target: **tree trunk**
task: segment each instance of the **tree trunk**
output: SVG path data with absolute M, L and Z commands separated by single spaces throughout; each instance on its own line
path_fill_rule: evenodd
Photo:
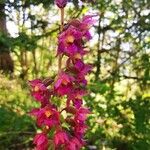
M 14 64 L 9 52 L 9 47 L 8 44 L 9 46 L 8 42 L 10 41 L 7 41 L 8 35 L 7 29 L 6 27 L 6 23 L 5 8 L 5 4 L 4 2 L 0 2 L 0 70 L 2 70 L 2 72 L 8 73 L 12 73 L 14 70 Z

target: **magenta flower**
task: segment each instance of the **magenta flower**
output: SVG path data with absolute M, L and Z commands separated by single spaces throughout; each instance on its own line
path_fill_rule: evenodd
M 83 35 L 86 41 L 87 40 L 88 41 L 92 39 L 91 33 L 89 31 L 85 31 Z
M 29 113 L 32 115 L 36 117 L 37 121 L 37 125 L 41 127 L 43 125 L 50 127 L 50 128 L 56 125 L 59 125 L 60 123 L 60 115 L 58 111 L 54 108 L 53 108 L 50 106 L 46 106 L 46 107 L 38 109 L 34 109 Z
M 91 71 L 92 67 L 91 65 L 84 64 L 81 60 L 77 60 L 74 64 L 74 67 L 77 75 L 76 82 L 78 84 L 84 87 L 85 86 L 87 85 L 87 80 L 85 79 L 85 75 L 86 75 Z
M 71 92 L 72 88 L 72 85 L 63 85 L 65 86 L 60 86 L 56 91 L 56 92 L 59 96 L 63 96 L 66 95 Z
M 83 142 L 82 144 L 80 140 L 79 142 L 79 139 L 75 137 L 74 137 L 71 139 L 70 140 L 66 147 L 66 150 L 80 150 L 83 145 Z
M 68 94 L 67 105 L 68 107 L 70 105 L 70 101 L 72 101 L 74 106 L 78 109 L 79 108 L 82 106 L 83 102 L 82 101 L 82 97 L 86 95 L 88 93 L 84 90 L 78 89 L 75 89 L 72 93 L 71 92 L 69 96 Z
M 80 28 L 83 34 L 83 35 L 88 42 L 91 38 L 92 40 L 92 37 L 89 31 L 89 29 L 93 26 L 96 21 L 97 20 L 95 20 L 92 18 L 98 16 L 96 15 L 87 15 L 86 17 L 85 15 L 81 21 Z
M 38 133 L 34 138 L 34 139 L 33 143 L 36 144 L 36 150 L 48 150 L 48 138 L 45 133 Z
M 83 17 L 81 21 L 80 28 L 82 30 L 86 31 L 90 29 L 94 24 L 96 21 L 96 20 L 92 18 L 98 16 L 96 15 L 87 15 Z
M 92 68 L 91 65 L 84 64 L 81 60 L 79 60 L 75 62 L 74 65 L 75 69 L 81 74 L 84 76 L 89 72 L 90 72 Z
M 75 120 L 77 123 L 84 122 L 86 120 L 87 116 L 87 114 L 91 113 L 90 112 L 88 108 L 80 107 L 77 111 L 75 115 Z
M 55 4 L 60 8 L 64 8 L 66 5 L 68 1 L 69 0 L 55 0 Z
M 81 21 L 76 19 L 73 20 L 69 22 L 69 25 L 71 25 L 77 28 L 79 28 L 77 29 L 81 31 L 79 32 L 82 32 L 83 39 L 84 37 L 87 41 L 91 39 L 92 37 L 89 31 L 89 30 L 93 25 L 96 21 L 95 19 L 92 19 L 98 15 L 87 15 L 86 17 L 85 15 Z
M 81 99 L 73 99 L 72 102 L 73 100 L 73 104 L 76 108 L 80 108 L 82 106 L 83 102 Z
M 83 135 L 87 129 L 87 126 L 84 124 L 83 124 L 79 123 L 81 124 L 76 124 L 74 128 L 74 132 L 76 136 L 77 137 L 82 138 Z
M 29 81 L 30 85 L 32 88 L 32 89 L 31 93 L 34 98 L 38 101 L 42 103 L 43 107 L 44 106 L 49 103 L 50 93 L 50 92 L 47 88 L 42 82 L 41 80 L 37 79 L 35 80 Z
M 84 78 L 79 78 L 77 81 L 77 82 L 80 86 L 84 88 L 84 86 L 85 88 L 87 84 L 87 80 Z
M 77 52 L 78 53 L 83 50 L 81 42 L 82 37 L 82 33 L 76 28 L 72 26 L 71 25 L 68 29 L 61 33 L 58 39 L 59 40 L 58 51 L 57 49 L 58 53 L 58 54 L 63 53 L 68 56 L 72 56 L 73 58 L 73 54 L 74 56 Z
M 62 85 L 67 85 L 71 83 L 74 79 L 72 76 L 70 76 L 64 72 L 61 72 L 59 75 L 59 76 L 56 82 L 55 81 L 55 85 L 54 85 L 56 89 L 60 87 Z
M 81 20 L 75 19 L 71 20 L 68 24 L 71 26 L 73 26 L 77 28 L 79 29 L 77 30 L 83 31 L 81 32 L 86 31 L 87 31 L 93 26 L 96 21 L 97 20 L 93 19 L 95 17 L 99 15 L 94 14 L 96 15 L 88 15 L 84 16 Z
M 71 92 L 72 87 L 72 83 L 74 80 L 75 79 L 71 76 L 70 76 L 67 74 L 63 72 L 61 72 L 58 78 L 55 83 L 54 88 L 55 86 L 55 91 L 60 95 L 64 95 Z
M 70 59 L 68 59 L 67 64 L 69 71 L 70 71 L 76 74 L 77 76 L 77 78 L 84 78 L 86 74 L 87 75 L 92 69 L 92 66 L 88 64 L 84 64 L 82 60 L 79 59 L 74 61 L 75 62 L 71 62 Z
M 55 133 L 54 137 L 54 141 L 55 147 L 57 147 L 63 144 L 64 144 L 68 143 L 69 139 L 67 133 L 64 131 L 59 131 Z

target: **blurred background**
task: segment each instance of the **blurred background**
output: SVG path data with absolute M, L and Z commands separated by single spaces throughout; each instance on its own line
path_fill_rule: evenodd
M 99 13 L 95 26 L 91 28 L 93 39 L 87 45 L 90 49 L 90 53 L 86 58 L 86 62 L 93 64 L 93 70 L 91 74 L 87 76 L 89 83 L 87 88 L 90 94 L 84 98 L 84 104 L 91 108 L 92 113 L 89 117 L 87 123 L 89 126 L 86 136 L 87 142 L 86 150 L 150 150 L 150 31 L 150 2 L 147 0 L 96 0 L 95 3 L 84 3 L 78 0 L 74 0 L 69 2 L 65 10 L 65 20 L 67 21 L 73 18 L 81 18 L 86 14 Z M 33 79 L 38 78 L 42 78 L 55 75 L 57 72 L 57 60 L 56 56 L 57 40 L 57 36 L 60 26 L 59 11 L 52 0 L 0 0 L 0 91 L 0 150 L 28 150 L 33 149 L 32 140 L 38 129 L 35 124 L 35 120 L 27 114 L 32 108 L 39 105 L 31 98 L 27 81 Z

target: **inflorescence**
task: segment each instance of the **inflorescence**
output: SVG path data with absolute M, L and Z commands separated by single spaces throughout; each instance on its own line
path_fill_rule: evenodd
M 92 38 L 89 29 L 93 26 L 94 22 L 93 16 L 87 15 L 89 16 L 84 16 L 82 20 L 76 19 L 69 21 L 67 25 L 63 26 L 61 31 L 58 37 L 57 57 L 63 58 L 65 56 L 65 61 L 64 69 L 60 68 L 54 80 L 50 79 L 43 79 L 45 80 L 37 79 L 29 81 L 31 88 L 31 93 L 35 100 L 41 103 L 40 108 L 35 108 L 29 113 L 36 118 L 37 126 L 42 129 L 42 133 L 37 133 L 35 137 L 33 142 L 36 146 L 36 150 L 47 150 L 49 147 L 56 150 L 58 149 L 69 150 L 78 150 L 85 145 L 84 134 L 87 128 L 87 126 L 85 122 L 89 113 L 90 113 L 89 109 L 83 106 L 83 98 L 87 93 L 86 87 L 87 83 L 85 76 L 90 72 L 92 68 L 90 64 L 85 64 L 83 57 L 89 52 L 84 44 Z M 66 5 L 67 1 L 60 0 L 56 0 L 56 3 L 59 8 L 63 10 Z M 54 97 L 58 102 L 65 98 L 65 107 L 61 108 L 53 101 Z M 62 114 L 65 112 L 65 115 Z

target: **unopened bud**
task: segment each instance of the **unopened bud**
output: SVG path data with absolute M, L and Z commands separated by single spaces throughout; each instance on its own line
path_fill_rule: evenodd
M 65 109 L 66 111 L 66 112 L 74 114 L 76 113 L 76 111 L 75 107 L 71 106 L 70 106 Z
M 55 0 L 55 4 L 60 8 L 64 8 L 66 5 L 68 1 L 66 0 Z

